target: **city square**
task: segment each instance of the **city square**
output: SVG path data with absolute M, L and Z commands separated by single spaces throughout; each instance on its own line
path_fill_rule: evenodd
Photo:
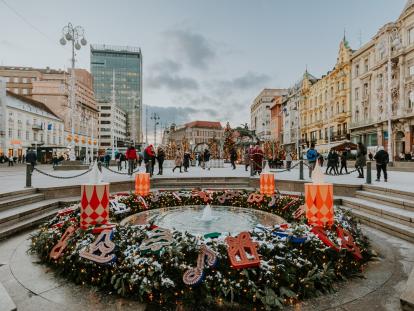
M 0 0 L 0 25 L 10 30 L 0 37 L 0 311 L 25 310 L 373 310 L 414 310 L 414 15 L 414 0 L 378 1 L 375 6 L 367 1 L 306 1 L 214 2 L 181 0 L 169 1 L 74 2 L 78 12 L 69 3 Z

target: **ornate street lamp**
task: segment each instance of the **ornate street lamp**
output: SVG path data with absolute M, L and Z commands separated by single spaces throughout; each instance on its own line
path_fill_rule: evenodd
M 84 29 L 80 26 L 74 26 L 70 23 L 62 29 L 62 37 L 59 41 L 61 45 L 66 45 L 67 42 L 71 42 L 72 46 L 71 71 L 70 92 L 71 121 L 72 143 L 71 144 L 69 157 L 71 161 L 76 159 L 74 148 L 75 150 L 75 144 L 73 139 L 74 135 L 74 119 L 76 102 L 75 85 L 75 49 L 80 50 L 82 46 L 86 46 L 87 42 L 84 33 Z

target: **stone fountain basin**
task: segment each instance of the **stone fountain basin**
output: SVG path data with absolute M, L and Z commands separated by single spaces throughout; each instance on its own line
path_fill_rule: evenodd
M 213 232 L 228 232 L 232 234 L 238 234 L 239 232 L 252 230 L 259 224 L 272 227 L 278 224 L 287 223 L 282 217 L 266 212 L 253 209 L 231 206 L 211 205 L 212 211 L 212 219 L 207 221 L 202 220 L 203 211 L 205 207 L 204 205 L 187 205 L 183 206 L 179 206 L 163 208 L 145 211 L 129 216 L 121 221 L 121 225 L 144 225 L 152 222 L 156 225 L 163 228 L 185 232 L 197 235 L 202 235 Z

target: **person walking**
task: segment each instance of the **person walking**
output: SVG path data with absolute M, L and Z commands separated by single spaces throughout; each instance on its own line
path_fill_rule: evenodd
M 121 157 L 121 153 L 119 151 L 117 154 L 116 152 L 115 158 L 117 165 L 118 172 L 119 171 L 123 170 L 122 169 Z
M 244 155 L 244 159 L 245 171 L 248 171 L 248 167 L 250 166 L 250 150 L 248 149 L 246 149 Z
M 306 153 L 309 169 L 309 178 L 311 178 L 312 173 L 315 167 L 318 156 L 318 152 L 315 149 L 315 144 L 311 142 L 311 146 Z
M 36 153 L 31 149 L 29 149 L 26 154 L 26 163 L 30 163 L 31 165 L 31 170 L 33 171 L 35 164 L 36 166 L 37 157 Z
M 127 168 L 127 164 L 125 154 L 121 153 L 120 157 L 120 161 L 121 169 L 121 171 L 123 166 L 124 166 L 126 170 Z
M 233 147 L 230 152 L 230 158 L 231 164 L 233 168 L 234 171 L 236 168 L 235 161 L 237 161 L 237 153 L 234 147 Z
M 358 178 L 364 178 L 364 167 L 366 164 L 366 159 L 367 151 L 366 147 L 361 143 L 363 142 L 358 142 L 357 147 L 357 154 L 356 159 L 355 166 L 358 172 L 359 173 Z
M 52 157 L 52 164 L 53 168 L 57 166 L 58 164 L 58 158 L 56 153 L 54 153 Z
M 144 162 L 146 169 L 146 173 L 150 173 L 151 178 L 152 177 L 154 169 L 155 159 L 155 154 L 154 150 L 153 145 L 149 145 L 145 148 L 144 153 Z
M 343 169 L 345 169 L 345 173 L 348 174 L 347 167 L 347 160 L 348 154 L 346 150 L 344 151 L 343 151 L 340 159 L 341 165 L 340 170 L 340 174 L 342 174 Z
M 260 144 L 261 143 L 257 142 L 255 147 L 253 150 L 252 159 L 252 163 L 254 174 L 254 176 L 257 172 L 260 176 L 260 174 L 262 171 L 262 165 L 264 154 L 260 146 Z
M 289 172 L 291 168 L 291 164 L 293 159 L 292 160 L 292 156 L 291 152 L 288 152 L 286 155 L 286 168 Z
M 165 152 L 161 146 L 159 146 L 157 150 L 157 158 L 156 156 L 158 163 L 158 174 L 156 175 L 162 175 L 163 173 L 163 163 L 165 159 Z
M 325 174 L 331 174 L 334 164 L 334 161 L 333 150 L 331 149 L 328 154 L 327 159 L 327 165 L 326 169 Z
M 172 170 L 173 172 L 178 168 L 180 169 L 180 173 L 182 173 L 183 156 L 179 147 L 176 152 L 175 159 L 175 166 Z
M 210 170 L 210 155 L 211 157 L 210 151 L 206 148 L 203 155 L 204 160 L 204 164 L 205 168 L 208 168 L 206 169 Z
M 377 178 L 376 181 L 380 182 L 381 172 L 382 171 L 383 171 L 384 179 L 385 182 L 387 182 L 387 165 L 389 162 L 389 155 L 387 151 L 385 151 L 383 146 L 379 146 L 374 158 L 376 161 L 377 174 Z
M 191 156 L 189 152 L 185 151 L 187 152 L 184 152 L 183 163 L 184 168 L 184 172 L 188 172 L 188 169 L 190 165 Z
M 8 164 L 9 168 L 10 166 L 14 166 L 14 161 L 13 156 L 9 156 L 8 159 Z
M 134 170 L 134 166 L 135 162 L 137 159 L 137 153 L 135 147 L 131 144 L 128 148 L 125 155 L 128 162 L 128 175 L 132 176 Z

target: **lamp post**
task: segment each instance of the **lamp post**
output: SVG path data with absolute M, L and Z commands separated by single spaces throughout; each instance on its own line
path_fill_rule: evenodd
M 158 114 L 154 112 L 151 116 L 151 120 L 154 120 L 154 148 L 156 145 L 156 129 L 158 124 L 159 124 L 158 120 L 160 120 L 160 118 Z
M 76 159 L 75 152 L 74 131 L 74 118 L 76 102 L 75 87 L 75 49 L 80 50 L 82 46 L 86 46 L 87 42 L 84 33 L 84 29 L 80 26 L 74 26 L 69 22 L 62 30 L 62 37 L 60 40 L 60 45 L 66 45 L 67 42 L 71 42 L 72 46 L 71 70 L 70 93 L 71 120 L 71 126 L 72 138 L 71 147 L 69 155 L 70 160 L 72 161 Z

